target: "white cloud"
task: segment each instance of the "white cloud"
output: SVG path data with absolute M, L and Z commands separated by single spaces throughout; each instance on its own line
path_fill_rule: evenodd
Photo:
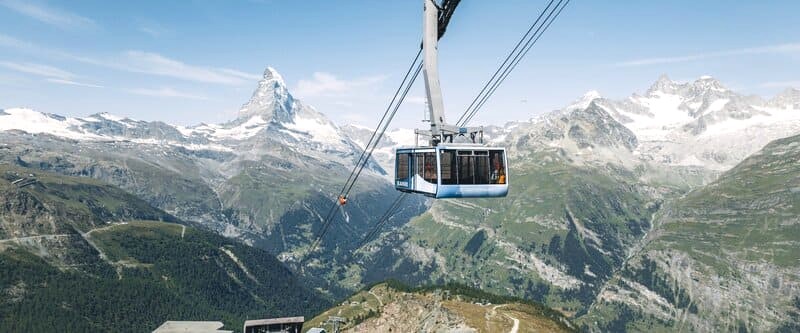
M 800 88 L 800 80 L 796 81 L 777 81 L 767 82 L 760 84 L 761 87 L 772 88 Z
M 139 20 L 137 30 L 150 36 L 156 38 L 173 34 L 172 30 L 169 29 L 156 22 L 148 20 Z
M 79 82 L 65 79 L 51 78 L 47 78 L 46 81 L 49 82 L 59 84 L 77 86 L 83 87 L 98 88 L 104 88 L 104 86 L 86 83 Z
M 238 72 L 223 68 L 212 68 L 190 65 L 177 60 L 166 57 L 156 53 L 140 51 L 128 51 L 123 54 L 123 62 L 120 64 L 112 64 L 113 67 L 123 70 L 148 74 L 175 78 L 190 81 L 234 85 L 238 84 L 249 83 L 243 76 L 246 73 Z
M 27 1 L 11 0 L 0 0 L 0 5 L 4 6 L 21 14 L 44 23 L 63 28 L 93 28 L 97 26 L 95 22 L 88 18 L 72 13 L 40 4 L 34 4 Z
M 70 72 L 51 66 L 41 64 L 29 63 L 18 63 L 14 62 L 0 61 L 0 67 L 2 67 L 19 72 L 51 78 L 56 78 L 64 80 L 75 77 L 76 75 Z
M 123 71 L 175 78 L 188 81 L 232 85 L 254 84 L 262 76 L 224 67 L 206 67 L 193 65 L 155 53 L 135 50 L 123 52 L 118 56 L 105 58 L 104 59 L 81 56 L 60 50 L 41 46 L 0 33 L 0 46 L 17 50 L 30 54 L 41 55 L 78 62 L 100 67 Z
M 356 92 L 360 90 L 369 88 L 385 80 L 388 77 L 384 75 L 363 77 L 350 80 L 339 79 L 335 75 L 324 72 L 314 72 L 310 80 L 300 80 L 295 89 L 292 90 L 295 95 L 303 97 L 332 96 L 341 96 Z
M 139 31 L 151 36 L 152 37 L 157 38 L 163 35 L 164 31 L 158 29 L 150 26 L 140 26 L 138 29 Z
M 262 76 L 250 73 L 248 73 L 232 69 L 226 68 L 218 68 L 217 70 L 220 72 L 241 78 L 246 79 L 250 81 L 256 81 L 261 80 Z
M 167 87 L 163 87 L 158 89 L 147 89 L 143 88 L 135 89 L 130 89 L 126 91 L 134 94 L 157 97 L 162 97 L 179 98 L 201 100 L 208 100 L 208 98 L 204 96 L 183 92 L 178 91 L 172 88 Z
M 736 49 L 711 52 L 688 55 L 668 57 L 659 57 L 638 59 L 616 63 L 615 66 L 622 67 L 630 67 L 651 65 L 675 63 L 694 61 L 715 58 L 743 55 L 766 54 L 793 53 L 800 53 L 800 43 L 786 43 L 781 44 L 759 47 Z
M 28 51 L 34 51 L 38 50 L 34 45 L 28 42 L 25 42 L 10 36 L 0 33 L 0 46 L 11 48 Z

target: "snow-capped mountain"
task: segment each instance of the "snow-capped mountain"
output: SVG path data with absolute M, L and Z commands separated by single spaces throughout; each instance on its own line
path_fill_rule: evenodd
M 525 155 L 541 149 L 564 149 L 574 154 L 576 161 L 587 160 L 612 161 L 626 165 L 643 162 L 669 166 L 698 167 L 716 172 L 727 170 L 772 140 L 800 133 L 800 90 L 788 89 L 768 101 L 756 96 L 745 96 L 730 90 L 717 80 L 709 76 L 703 76 L 692 82 L 676 82 L 663 75 L 642 95 L 636 93 L 623 100 L 604 99 L 598 91 L 590 91 L 561 109 L 537 116 L 528 121 L 511 122 L 501 126 L 485 126 L 484 138 L 488 144 L 507 146 L 511 154 Z M 374 154 L 377 161 L 391 174 L 394 148 L 415 144 L 414 129 L 395 129 L 385 135 Z M 373 130 L 348 124 L 343 130 L 362 147 L 368 139 Z
M 205 138 L 211 141 L 230 141 L 245 140 L 258 135 L 268 135 L 282 138 L 300 144 L 308 143 L 316 149 L 342 152 L 351 150 L 353 146 L 344 132 L 324 115 L 293 97 L 288 90 L 285 81 L 277 71 L 270 67 L 264 73 L 263 79 L 259 83 L 250 100 L 239 110 L 237 119 L 223 124 L 208 125 L 204 124 L 186 128 L 180 127 L 180 131 L 187 136 L 197 136 Z
M 272 68 L 267 68 L 251 98 L 241 108 L 237 118 L 222 124 L 203 124 L 187 127 L 137 120 L 101 113 L 83 117 L 68 117 L 21 108 L 0 110 L 0 140 L 9 147 L 8 154 L 0 155 L 0 161 L 29 165 L 38 164 L 44 169 L 70 174 L 100 178 L 143 197 L 152 204 L 186 220 L 202 222 L 231 236 L 253 231 L 269 232 L 291 205 L 301 204 L 305 194 L 313 197 L 334 189 L 331 185 L 341 180 L 336 175 L 349 172 L 363 150 L 347 134 L 323 114 L 293 97 L 280 74 Z M 373 161 L 362 176 L 361 190 L 390 189 L 383 169 Z M 220 211 L 226 207 L 236 207 L 245 211 L 235 218 Z M 265 200 L 276 209 L 262 211 L 264 203 L 257 200 Z M 162 176 L 175 184 L 155 184 Z M 247 206 L 237 201 L 247 199 Z M 289 191 L 291 196 L 280 196 Z
M 18 130 L 34 134 L 47 134 L 77 140 L 89 141 L 114 140 L 136 140 L 146 143 L 145 139 L 168 141 L 185 141 L 180 132 L 174 127 L 161 122 L 147 122 L 118 117 L 107 113 L 100 113 L 80 118 L 66 117 L 49 113 L 42 113 L 26 108 L 12 108 L 0 111 L 0 131 Z
M 637 152 L 644 159 L 673 165 L 700 166 L 715 170 L 727 170 L 774 139 L 786 137 L 800 132 L 800 110 L 797 103 L 797 90 L 790 90 L 768 101 L 756 96 L 744 96 L 726 88 L 718 81 L 708 76 L 701 77 L 693 82 L 677 83 L 663 76 L 642 96 L 634 95 L 623 101 L 616 101 L 599 98 L 594 102 L 635 133 L 640 142 Z
M 34 134 L 46 134 L 81 141 L 127 141 L 136 143 L 172 146 L 195 150 L 207 150 L 238 153 L 243 158 L 271 153 L 274 144 L 292 148 L 299 153 L 311 155 L 321 160 L 335 159 L 342 164 L 354 163 L 353 154 L 357 158 L 361 148 L 349 139 L 348 135 L 323 114 L 295 99 L 288 90 L 285 82 L 277 71 L 270 67 L 265 72 L 250 100 L 242 106 L 236 119 L 222 124 L 203 124 L 187 127 L 170 125 L 162 122 L 148 122 L 115 116 L 108 113 L 101 113 L 83 117 L 67 117 L 21 108 L 16 108 L 0 111 L 0 131 L 17 130 Z M 380 174 L 384 172 L 373 164 L 369 167 Z
M 662 75 L 643 95 L 635 94 L 623 100 L 604 99 L 597 91 L 591 91 L 562 109 L 535 118 L 530 121 L 510 124 L 505 131 L 510 133 L 505 143 L 521 153 L 545 147 L 556 147 L 570 150 L 589 159 L 612 160 L 619 162 L 641 161 L 672 166 L 698 167 L 718 171 L 727 170 L 772 140 L 800 133 L 800 90 L 789 89 L 768 101 L 756 96 L 744 96 L 726 88 L 718 81 L 706 75 L 692 82 L 678 83 Z

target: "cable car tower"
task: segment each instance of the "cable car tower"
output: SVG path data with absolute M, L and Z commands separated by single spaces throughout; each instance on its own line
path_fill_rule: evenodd
M 419 139 L 415 148 L 396 148 L 395 171 L 395 186 L 398 191 L 419 193 L 436 198 L 491 197 L 505 197 L 508 192 L 508 172 L 505 148 L 484 146 L 482 127 L 461 127 L 447 124 L 445 114 L 438 70 L 438 40 L 443 35 L 450 18 L 460 0 L 444 0 L 441 6 L 434 0 L 424 0 L 422 51 L 423 55 L 423 69 L 430 126 L 429 130 L 415 130 L 418 139 L 421 136 L 429 138 L 428 146 L 419 146 Z M 454 137 L 465 137 L 471 142 L 465 143 L 454 143 Z

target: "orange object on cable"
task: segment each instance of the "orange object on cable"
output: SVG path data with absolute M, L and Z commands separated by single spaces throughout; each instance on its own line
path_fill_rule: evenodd
M 345 196 L 341 195 L 340 195 L 338 199 L 339 204 L 342 206 L 344 206 L 347 202 L 347 198 Z

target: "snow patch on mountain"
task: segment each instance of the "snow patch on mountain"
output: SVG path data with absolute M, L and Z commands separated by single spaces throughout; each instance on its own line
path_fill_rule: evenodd
M 84 119 L 63 117 L 61 116 L 42 113 L 26 108 L 12 108 L 5 110 L 4 114 L 0 115 L 0 131 L 19 130 L 35 134 L 48 134 L 78 140 L 94 140 L 103 139 L 102 137 L 82 130 L 79 127 L 88 121 Z
M 252 137 L 264 129 L 267 123 L 261 116 L 253 116 L 237 126 L 227 127 L 222 125 L 210 124 L 212 125 L 204 124 L 191 129 L 189 132 L 190 135 L 197 134 L 204 135 L 214 140 L 243 140 Z M 184 133 L 185 129 L 180 132 Z
M 575 101 L 571 104 L 564 108 L 565 110 L 580 109 L 584 109 L 588 107 L 590 103 L 596 99 L 602 98 L 601 94 L 595 90 L 591 90 L 586 92 L 582 97 Z
M 620 121 L 635 133 L 638 139 L 643 140 L 667 140 L 672 132 L 694 119 L 685 111 L 679 109 L 683 99 L 680 96 L 658 91 L 651 94 L 647 97 L 634 96 L 629 99 L 632 103 L 640 105 L 645 109 L 648 110 L 647 114 L 643 114 L 621 108 L 616 109 L 618 115 L 622 115 L 631 120 L 627 122 Z
M 300 132 L 308 133 L 313 141 L 328 144 L 338 144 L 342 138 L 341 133 L 339 133 L 333 125 L 319 118 L 306 118 L 298 116 L 294 118 L 294 122 L 285 124 L 283 125 L 292 130 Z
M 635 133 L 640 143 L 635 153 L 645 160 L 679 166 L 697 166 L 719 171 L 728 169 L 772 140 L 800 133 L 800 105 L 796 104 L 793 92 L 789 90 L 768 102 L 756 96 L 743 96 L 724 87 L 720 82 L 709 76 L 704 76 L 692 82 L 678 83 L 662 75 L 643 96 L 635 94 L 623 101 L 601 99 L 596 102 L 618 121 Z

